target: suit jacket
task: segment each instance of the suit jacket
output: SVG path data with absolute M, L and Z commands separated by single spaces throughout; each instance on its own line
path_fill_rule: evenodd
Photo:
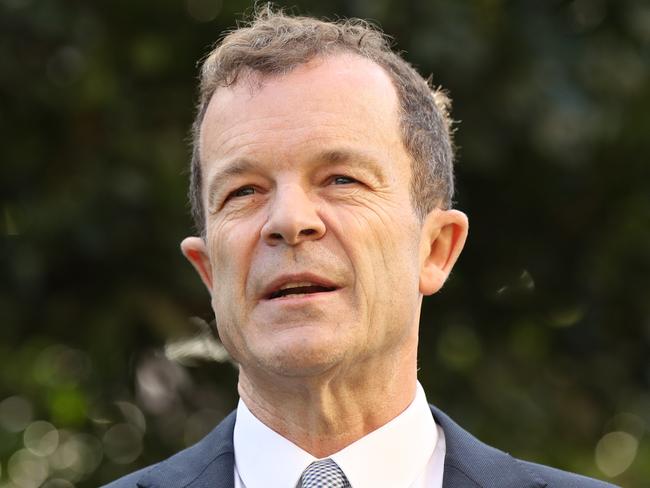
M 434 418 L 444 431 L 446 446 L 443 481 L 443 488 L 614 488 L 611 484 L 544 466 L 516 459 L 501 451 L 484 444 L 464 430 L 438 409 L 431 406 Z M 233 436 L 236 412 L 231 412 L 214 430 L 198 443 L 164 461 L 126 476 L 105 486 L 105 488 L 234 488 L 234 459 Z M 375 487 L 380 488 L 404 488 L 400 487 Z

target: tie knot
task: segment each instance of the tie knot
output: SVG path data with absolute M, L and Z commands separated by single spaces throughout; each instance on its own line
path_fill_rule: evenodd
M 332 459 L 329 458 L 312 462 L 304 471 L 301 478 L 301 488 L 349 488 L 350 485 L 345 475 L 339 466 L 332 460 Z

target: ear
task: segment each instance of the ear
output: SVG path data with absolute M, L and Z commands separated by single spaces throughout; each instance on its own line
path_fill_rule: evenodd
M 192 265 L 197 272 L 210 293 L 212 295 L 212 270 L 210 260 L 204 240 L 198 237 L 186 237 L 181 243 L 181 249 L 183 254 Z
M 422 228 L 420 247 L 420 271 L 419 290 L 424 295 L 432 295 L 440 290 L 450 273 L 464 246 L 468 232 L 468 220 L 465 214 L 457 210 L 446 210 L 434 209 L 425 219 Z

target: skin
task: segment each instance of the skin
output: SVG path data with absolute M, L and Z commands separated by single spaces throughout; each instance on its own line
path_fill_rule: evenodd
M 206 210 L 206 238 L 188 237 L 180 247 L 209 290 L 221 340 L 239 366 L 239 394 L 252 413 L 265 424 L 317 458 L 331 455 L 399 415 L 414 400 L 416 382 L 418 327 L 422 298 L 441 289 L 464 244 L 468 227 L 466 215 L 456 210 L 433 210 L 422 222 L 412 209 L 409 192 L 412 164 L 400 138 L 397 95 L 388 75 L 377 64 L 352 54 L 339 54 L 310 61 L 285 75 L 262 78 L 250 72 L 233 86 L 217 90 L 210 103 L 201 128 L 200 151 L 204 175 L 203 199 Z M 271 300 L 264 293 L 275 279 L 289 273 L 308 272 L 336 287 L 335 291 L 297 295 Z

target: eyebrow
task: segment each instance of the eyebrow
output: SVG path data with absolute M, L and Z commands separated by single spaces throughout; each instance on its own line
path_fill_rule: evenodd
M 255 168 L 255 164 L 248 159 L 243 158 L 239 158 L 232 161 L 225 167 L 216 172 L 211 178 L 208 189 L 208 208 L 212 209 L 215 203 L 216 198 L 225 181 L 231 178 L 250 172 Z
M 380 164 L 375 157 L 365 152 L 352 149 L 332 149 L 323 151 L 317 154 L 315 161 L 324 161 L 333 164 L 340 164 L 354 162 L 358 163 L 357 166 L 368 169 L 379 182 L 382 183 L 386 180 Z
M 380 165 L 375 158 L 365 152 L 344 148 L 324 150 L 318 153 L 314 157 L 310 159 L 313 164 L 325 162 L 331 164 L 342 164 L 349 163 L 353 161 L 358 163 L 357 165 L 370 171 L 377 180 L 381 183 L 385 182 L 385 177 Z M 220 191 L 224 186 L 228 179 L 254 171 L 258 166 L 254 161 L 244 158 L 237 158 L 230 162 L 223 168 L 217 171 L 211 178 L 208 189 L 208 209 L 213 208 Z

